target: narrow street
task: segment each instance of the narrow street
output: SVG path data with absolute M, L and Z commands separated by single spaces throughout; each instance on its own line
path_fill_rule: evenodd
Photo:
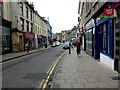
M 64 52 L 61 46 L 53 48 L 51 48 L 48 50 L 43 51 L 38 53 L 32 54 L 34 55 L 27 56 L 23 58 L 14 60 L 14 61 L 9 62 L 2 65 L 2 73 L 3 77 L 2 75 L 3 88 L 38 88 L 42 79 L 46 77 L 47 77 L 47 71 L 48 71 L 50 67 L 57 58 L 58 57 Z
M 95 90 L 98 88 L 106 90 L 119 90 L 120 84 L 120 0 L 58 0 L 0 0 L 0 67 L 0 90 L 16 90 L 20 89 L 25 90 L 44 90 L 63 89 L 72 90 L 76 88 L 80 90 L 84 88 L 90 90 Z

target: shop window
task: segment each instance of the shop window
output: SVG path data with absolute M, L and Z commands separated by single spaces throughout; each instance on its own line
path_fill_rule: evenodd
M 112 55 L 112 51 L 111 53 L 110 50 L 112 47 L 111 48 L 112 41 L 111 43 L 110 35 L 113 33 L 110 33 L 110 30 L 112 30 L 110 24 L 109 26 L 109 22 L 107 20 L 106 22 L 98 26 L 98 27 L 100 31 L 101 32 L 98 32 L 100 36 L 100 49 L 101 53 L 105 54 L 109 56 L 111 57 Z M 111 55 L 111 56 L 110 56 L 110 55 Z
M 92 52 L 92 29 L 91 29 L 87 31 L 86 34 L 86 49 Z
M 10 41 L 9 43 L 10 39 L 10 36 L 8 35 L 3 35 L 2 38 L 2 45 L 4 50 L 10 50 Z
M 103 51 L 106 52 L 106 47 L 107 49 L 106 44 L 106 31 L 105 33 L 106 29 L 106 24 L 103 24 Z

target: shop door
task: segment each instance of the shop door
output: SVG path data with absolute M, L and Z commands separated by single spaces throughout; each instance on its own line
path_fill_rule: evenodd
M 100 47 L 101 41 L 100 43 L 101 39 L 100 26 L 97 26 L 95 31 L 94 40 L 95 40 L 94 47 L 94 51 L 95 49 L 94 54 L 95 59 L 100 59 L 100 49 L 101 45 Z

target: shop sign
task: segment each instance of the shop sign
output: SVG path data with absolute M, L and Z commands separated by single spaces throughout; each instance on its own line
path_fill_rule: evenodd
M 87 30 L 94 27 L 95 26 L 94 19 L 91 19 L 85 26 L 86 31 Z
M 43 37 L 39 35 L 36 37 L 41 39 Z
M 111 17 L 109 16 L 113 17 L 114 15 L 114 9 L 112 8 L 104 8 L 104 17 Z
M 0 2 L 3 2 L 3 0 L 0 0 Z
M 32 39 L 33 37 L 34 39 L 34 35 L 30 33 L 26 33 L 26 38 Z

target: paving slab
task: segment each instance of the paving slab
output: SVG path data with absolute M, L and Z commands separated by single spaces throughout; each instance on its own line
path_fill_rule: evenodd
M 72 53 L 70 54 L 67 53 L 64 57 L 63 56 L 60 62 L 59 61 L 60 65 L 58 69 L 59 70 L 60 68 L 61 72 L 60 73 L 56 73 L 55 78 L 53 78 L 55 84 L 56 82 L 57 84 L 57 80 L 64 80 L 66 81 L 63 83 L 61 82 L 63 81 L 61 81 L 60 86 L 60 88 L 84 88 L 84 90 L 88 88 L 92 90 L 93 88 L 93 90 L 97 88 L 103 89 L 104 88 L 106 89 L 104 90 L 108 90 L 108 88 L 113 88 L 111 89 L 117 88 L 118 88 L 118 87 L 120 80 L 116 81 L 118 80 L 114 80 L 110 77 L 113 77 L 118 76 L 118 73 L 105 65 L 102 63 L 98 61 L 93 59 L 92 57 L 88 55 L 83 51 L 81 53 L 81 57 L 78 57 L 76 54 L 75 47 L 73 50 L 72 48 Z

